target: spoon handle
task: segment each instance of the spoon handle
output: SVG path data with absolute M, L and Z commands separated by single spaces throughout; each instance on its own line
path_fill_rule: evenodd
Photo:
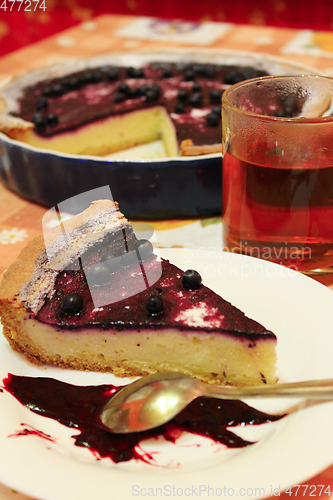
M 217 387 L 205 385 L 205 394 L 203 395 L 223 399 L 233 399 L 263 397 L 288 397 L 326 399 L 333 399 L 333 379 L 328 379 L 324 380 L 314 380 L 302 382 L 288 383 L 268 385 L 243 387 L 233 387 L 229 386 L 221 387 Z

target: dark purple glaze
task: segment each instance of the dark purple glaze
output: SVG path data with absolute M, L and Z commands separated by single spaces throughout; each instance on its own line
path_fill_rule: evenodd
M 107 298 L 106 305 L 96 309 L 83 271 L 64 271 L 59 273 L 55 286 L 55 293 L 45 303 L 37 314 L 37 319 L 41 322 L 67 329 L 97 327 L 106 329 L 114 328 L 120 331 L 126 329 L 151 329 L 176 328 L 181 331 L 205 331 L 235 335 L 244 339 L 254 341 L 263 337 L 275 338 L 274 334 L 255 321 L 246 317 L 244 313 L 240 311 L 204 285 L 195 290 L 189 290 L 183 287 L 181 278 L 183 271 L 164 259 L 160 262 L 155 256 L 143 263 L 143 267 L 137 263 L 131 266 L 122 268 L 111 275 L 111 281 L 104 286 L 96 287 L 95 292 Z M 79 314 L 67 314 L 61 309 L 64 297 L 73 292 L 77 293 L 83 298 L 83 308 Z M 161 313 L 153 315 L 148 312 L 146 306 L 146 300 L 152 295 L 157 295 L 162 299 L 164 307 Z M 198 324 L 192 323 L 186 319 L 187 314 L 199 309 L 203 309 L 203 323 Z M 153 285 L 146 288 L 145 283 L 146 276 Z M 126 292 L 130 296 L 132 292 L 136 294 L 120 300 Z M 153 278 L 158 277 L 162 265 L 162 276 L 157 281 Z
M 157 105 L 164 106 L 170 114 L 177 131 L 178 142 L 191 138 L 195 144 L 212 144 L 221 142 L 221 120 L 214 126 L 207 126 L 206 116 L 215 104 L 221 105 L 221 99 L 216 98 L 216 91 L 222 93 L 228 85 L 251 77 L 267 75 L 266 72 L 247 67 L 240 68 L 212 64 L 200 65 L 189 63 L 185 66 L 173 63 L 152 63 L 142 68 L 142 78 L 133 78 L 126 67 L 115 68 L 118 74 L 118 79 L 110 81 L 107 75 L 111 67 L 90 69 L 57 79 L 41 82 L 31 87 L 26 88 L 20 101 L 20 108 L 16 115 L 31 122 L 35 113 L 40 111 L 42 98 L 43 102 L 42 114 L 47 118 L 50 113 L 57 119 L 46 123 L 36 132 L 46 137 L 62 132 L 75 129 L 84 124 L 113 115 L 117 115 Z M 149 87 L 157 83 L 160 89 L 159 96 L 149 100 L 149 94 L 143 94 L 143 86 Z M 187 91 L 187 98 L 181 101 L 182 111 L 177 113 L 178 95 L 179 89 Z M 119 82 L 126 83 L 133 93 L 129 95 L 119 92 Z M 202 110 L 202 114 L 192 114 L 192 110 Z M 76 85 L 69 85 L 70 80 L 80 82 Z M 194 94 L 200 94 L 200 100 L 195 100 Z M 92 78 L 84 79 L 88 74 L 96 79 Z
M 238 448 L 247 446 L 254 443 L 242 439 L 226 428 L 247 424 L 256 425 L 279 420 L 284 415 L 270 415 L 259 411 L 239 401 L 219 400 L 208 398 L 199 398 L 193 402 L 174 419 L 170 422 L 153 430 L 128 434 L 115 434 L 105 431 L 99 417 L 102 408 L 113 393 L 120 388 L 112 385 L 90 386 L 77 386 L 58 381 L 51 378 L 37 378 L 20 376 L 9 374 L 7 378 L 3 380 L 4 388 L 22 404 L 37 414 L 53 419 L 80 432 L 73 437 L 76 446 L 88 448 L 98 458 L 109 458 L 116 463 L 133 459 L 149 462 L 154 459 L 150 455 L 139 453 L 138 448 L 143 441 L 147 439 L 162 436 L 168 441 L 174 442 L 185 431 L 209 438 L 230 448 Z M 15 435 L 26 435 L 32 432 L 29 427 Z M 34 434 L 39 432 L 33 429 Z M 47 435 L 48 440 L 53 439 Z M 42 433 L 38 434 L 43 437 Z

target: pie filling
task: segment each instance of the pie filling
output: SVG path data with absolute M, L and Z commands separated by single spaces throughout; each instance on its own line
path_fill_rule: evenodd
M 27 348 L 26 353 L 31 360 L 38 363 L 42 362 L 63 367 L 84 370 L 112 372 L 118 376 L 128 376 L 153 373 L 159 371 L 180 371 L 208 382 L 225 383 L 236 385 L 259 385 L 263 383 L 272 383 L 276 382 L 275 369 L 275 339 L 264 335 L 256 340 L 251 340 L 243 336 L 234 336 L 228 333 L 206 332 L 194 329 L 181 331 L 177 328 L 163 327 L 155 330 L 144 328 L 125 328 L 120 331 L 111 328 L 107 329 L 95 326 L 84 327 L 73 330 L 64 330 L 25 316 L 18 329 L 24 329 L 25 335 L 24 341 Z M 17 338 L 13 334 L 12 339 L 21 343 L 23 339 Z
M 162 141 L 164 156 L 173 157 L 178 156 L 178 146 L 175 128 L 166 110 L 161 106 L 155 106 L 147 109 L 141 109 L 122 114 L 114 115 L 84 124 L 80 127 L 44 137 L 39 134 L 33 129 L 25 132 L 24 141 L 34 147 L 71 154 L 90 155 L 105 157 L 114 153 L 138 146 L 152 143 L 156 141 Z
M 52 297 L 47 299 L 36 315 L 38 321 L 64 329 L 74 329 L 99 325 L 102 329 L 114 328 L 118 331 L 142 328 L 153 330 L 157 328 L 171 327 L 178 328 L 185 332 L 189 330 L 230 333 L 235 336 L 244 337 L 254 341 L 262 336 L 275 338 L 274 334 L 268 331 L 261 325 L 248 318 L 239 310 L 203 285 L 196 289 L 186 289 L 182 282 L 183 271 L 164 259 L 160 259 L 154 255 L 147 260 L 140 262 L 133 251 L 135 261 L 128 266 L 110 272 L 109 276 L 105 276 L 105 283 L 95 285 L 89 277 L 97 264 L 87 264 L 85 270 L 63 271 L 58 274 Z M 82 298 L 82 307 L 79 312 L 72 314 L 63 310 L 63 303 L 66 297 L 74 292 Z M 156 313 L 151 313 L 147 307 L 147 301 L 152 297 L 160 298 L 164 309 Z M 113 259 L 118 267 L 117 256 Z M 96 308 L 96 303 L 104 305 Z
M 221 142 L 221 97 L 224 90 L 231 84 L 250 78 L 267 75 L 265 71 L 252 68 L 211 64 L 198 64 L 190 62 L 186 64 L 154 62 L 138 68 L 107 66 L 88 69 L 61 77 L 41 81 L 24 89 L 18 103 L 18 108 L 13 115 L 34 124 L 34 129 L 27 132 L 23 140 L 35 146 L 71 153 L 105 156 L 119 150 L 154 141 L 161 136 L 168 136 L 173 145 L 166 148 L 166 156 L 174 156 L 181 142 L 190 138 L 195 145 L 211 145 Z M 155 108 L 163 108 L 170 120 L 161 120 L 161 125 L 156 127 Z M 87 135 L 84 147 L 80 146 L 86 135 L 81 131 L 81 127 L 91 123 L 95 124 L 85 129 Z M 80 132 L 79 140 L 75 139 L 73 132 Z M 115 121 L 115 126 L 107 119 L 110 115 Z M 125 119 L 126 114 L 132 114 L 132 119 Z M 155 134 L 151 134 L 152 129 L 156 129 Z

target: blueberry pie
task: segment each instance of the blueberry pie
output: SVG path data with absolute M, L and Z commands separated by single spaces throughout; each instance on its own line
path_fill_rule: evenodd
M 276 382 L 275 368 L 276 360 L 276 336 L 204 285 L 199 273 L 192 269 L 183 271 L 167 260 L 159 258 L 150 241 L 137 239 L 131 225 L 119 210 L 117 204 L 107 200 L 98 200 L 82 213 L 75 216 L 49 233 L 45 244 L 43 235 L 31 241 L 5 273 L 0 284 L 0 314 L 4 334 L 13 349 L 23 353 L 34 363 L 44 363 L 72 369 L 111 372 L 119 376 L 136 376 L 164 370 L 182 371 L 210 383 L 244 385 Z
M 193 59 L 174 61 L 156 57 L 132 56 L 133 60 L 137 59 L 137 65 L 133 68 L 130 55 L 119 57 L 112 55 L 102 58 L 95 58 L 26 74 L 12 81 L 2 89 L 0 96 L 0 130 L 12 138 L 39 148 L 72 154 L 105 156 L 140 145 L 157 141 L 162 143 L 165 156 L 172 157 L 186 153 L 186 144 L 182 147 L 183 142 L 191 140 L 194 146 L 212 148 L 221 143 L 221 95 L 230 84 L 249 78 L 268 74 L 261 64 L 256 63 L 258 68 L 252 67 L 250 62 L 243 61 L 240 66 L 227 62 L 223 63 L 223 56 L 210 58 L 218 62 L 197 62 Z

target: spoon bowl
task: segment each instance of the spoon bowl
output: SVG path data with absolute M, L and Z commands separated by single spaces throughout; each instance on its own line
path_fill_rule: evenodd
M 116 433 L 124 433 L 139 432 L 151 429 L 167 423 L 197 398 L 201 396 L 223 399 L 234 399 L 268 397 L 288 397 L 326 399 L 333 399 L 333 379 L 319 380 L 282 384 L 239 387 L 225 386 L 221 387 L 207 384 L 189 376 L 176 372 L 162 372 L 143 377 L 121 389 L 113 395 L 104 407 L 100 415 L 103 425 L 110 431 Z

